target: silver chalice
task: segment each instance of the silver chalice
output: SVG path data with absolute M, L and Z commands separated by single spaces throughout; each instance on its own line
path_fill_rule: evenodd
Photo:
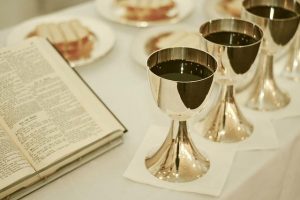
M 247 106 L 253 109 L 258 110 L 270 111 L 282 108 L 289 104 L 290 100 L 289 96 L 279 88 L 274 78 L 273 71 L 273 61 L 274 63 L 273 55 L 288 44 L 294 36 L 297 30 L 299 22 L 299 7 L 294 0 L 243 0 L 242 18 L 250 21 L 260 26 L 264 32 L 259 64 L 257 70 L 256 76 L 253 82 L 253 90 L 250 94 L 250 98 L 247 102 Z
M 204 23 L 200 28 L 200 32 L 202 36 L 202 48 L 216 58 L 218 63 L 218 69 L 216 75 L 216 82 L 220 84 L 221 90 L 219 98 L 215 107 L 205 119 L 204 122 L 204 137 L 216 142 L 224 142 L 228 143 L 241 141 L 249 137 L 253 131 L 253 125 L 244 117 L 235 100 L 235 85 L 251 74 L 251 68 L 257 56 L 263 36 L 263 31 L 257 26 L 250 22 L 237 19 L 216 19 Z
M 296 81 L 300 81 L 300 29 L 298 26 L 298 31 L 289 49 L 289 54 L 288 58 L 287 63 L 284 68 L 282 73 L 283 77 Z
M 148 72 L 148 76 L 153 97 L 158 107 L 165 113 L 171 117 L 172 121 L 171 127 L 165 140 L 161 147 L 153 155 L 146 157 L 145 164 L 150 173 L 159 179 L 171 182 L 185 182 L 194 180 L 204 175 L 208 170 L 210 166 L 210 161 L 197 150 L 190 138 L 186 120 L 199 111 L 203 106 L 208 98 L 214 78 L 214 73 L 217 67 L 217 63 L 213 57 L 207 53 L 199 50 L 191 48 L 178 47 L 163 49 L 153 53 L 147 60 Z

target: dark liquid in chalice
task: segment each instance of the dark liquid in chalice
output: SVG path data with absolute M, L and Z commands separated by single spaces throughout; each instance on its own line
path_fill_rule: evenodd
M 247 9 L 247 10 L 252 13 L 258 16 L 259 16 L 271 19 L 282 19 L 289 18 L 297 16 L 298 15 L 294 12 L 290 10 L 279 7 L 269 6 L 255 6 L 253 7 Z
M 163 62 L 151 68 L 151 71 L 155 74 L 163 78 L 175 81 L 195 81 L 203 79 L 208 77 L 212 75 L 213 72 L 207 67 L 194 62 L 187 61 L 183 60 L 172 60 L 164 62 Z
M 211 33 L 205 36 L 204 37 L 208 40 L 214 43 L 221 44 L 219 45 L 233 46 L 237 46 L 248 45 L 256 42 L 257 40 L 255 38 L 245 34 L 241 33 L 225 31 L 219 31 L 221 32 L 217 32 Z

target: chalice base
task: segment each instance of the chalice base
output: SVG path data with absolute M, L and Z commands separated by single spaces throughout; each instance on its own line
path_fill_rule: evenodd
M 246 106 L 255 110 L 266 111 L 272 111 L 277 110 L 283 108 L 288 105 L 290 101 L 290 97 L 279 89 L 274 81 L 269 81 L 269 83 L 265 83 L 265 84 L 258 87 L 257 88 L 252 94 L 246 105 L 248 105 Z
M 146 157 L 145 162 L 146 167 L 150 173 L 159 179 L 170 182 L 187 182 L 192 181 L 206 174 L 210 166 L 210 161 L 203 156 L 196 148 L 191 141 L 187 130 L 186 121 L 173 121 L 167 137 L 163 144 L 156 153 L 149 157 Z
M 264 52 L 261 56 L 260 67 L 258 71 L 256 80 L 252 81 L 255 83 L 252 89 L 252 93 L 250 93 L 250 97 L 246 103 L 247 107 L 251 108 L 255 110 L 266 111 L 272 111 L 280 109 L 288 105 L 290 101 L 290 97 L 286 93 L 282 92 L 280 88 L 278 87 L 274 78 L 273 67 L 273 55 L 269 55 Z
M 253 126 L 243 115 L 237 105 L 234 98 L 234 89 L 232 85 L 223 85 L 219 101 L 214 110 L 210 114 L 205 121 L 204 132 L 205 133 L 204 137 L 215 142 L 230 143 L 242 141 L 250 137 L 253 132 Z
M 292 80 L 296 82 L 299 82 L 300 80 L 300 54 L 299 52 L 298 58 L 290 58 L 290 60 L 287 65 L 284 69 L 282 73 L 282 76 L 288 79 Z

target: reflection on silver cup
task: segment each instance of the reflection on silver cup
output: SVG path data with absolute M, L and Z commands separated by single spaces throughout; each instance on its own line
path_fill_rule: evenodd
M 263 35 L 262 31 L 258 26 L 246 21 L 235 19 L 217 19 L 204 23 L 200 28 L 200 32 L 202 36 L 202 47 L 203 49 L 217 58 L 218 68 L 216 75 L 217 82 L 221 85 L 221 92 L 216 106 L 205 120 L 205 137 L 216 142 L 237 142 L 247 138 L 253 133 L 253 126 L 243 115 L 236 103 L 234 95 L 235 91 L 234 87 L 241 79 L 245 79 L 249 74 L 249 72 L 257 56 Z
M 210 166 L 209 160 L 198 151 L 191 140 L 188 132 L 186 120 L 199 111 L 204 103 L 208 98 L 214 77 L 214 73 L 217 67 L 215 59 L 207 53 L 196 49 L 180 47 L 160 50 L 154 53 L 149 57 L 147 62 L 148 70 L 148 76 L 152 93 L 155 101 L 158 107 L 172 118 L 172 124 L 167 137 L 161 147 L 152 155 L 145 159 L 145 164 L 150 173 L 159 179 L 171 182 L 182 182 L 191 181 L 200 177 L 206 173 Z

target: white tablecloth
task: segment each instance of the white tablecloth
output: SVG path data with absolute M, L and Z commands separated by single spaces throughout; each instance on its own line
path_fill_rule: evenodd
M 220 198 L 203 195 L 168 190 L 137 183 L 130 181 L 122 176 L 143 138 L 150 125 L 155 124 L 168 127 L 169 119 L 157 109 L 152 99 L 146 76 L 146 71 L 132 60 L 129 54 L 131 42 L 141 29 L 114 23 L 104 20 L 97 12 L 93 1 L 73 7 L 62 11 L 61 13 L 96 17 L 107 22 L 115 31 L 117 40 L 115 46 L 109 54 L 101 59 L 89 65 L 77 69 L 82 76 L 108 106 L 119 118 L 125 124 L 129 131 L 124 138 L 124 144 L 118 147 L 74 171 L 23 198 L 27 200 L 36 199 L 50 200 L 69 199 L 75 200 L 90 199 L 116 200 L 125 199 L 138 200 L 157 199 L 168 199 L 211 200 L 215 199 L 230 200 L 296 200 L 300 198 L 300 118 L 296 117 L 275 122 L 280 145 L 279 149 L 275 150 L 253 151 L 238 152 L 234 160 L 232 168 Z M 197 0 L 195 11 L 181 23 L 197 27 L 208 19 L 202 6 L 203 0 Z M 0 30 L 0 45 L 3 44 L 10 29 Z

